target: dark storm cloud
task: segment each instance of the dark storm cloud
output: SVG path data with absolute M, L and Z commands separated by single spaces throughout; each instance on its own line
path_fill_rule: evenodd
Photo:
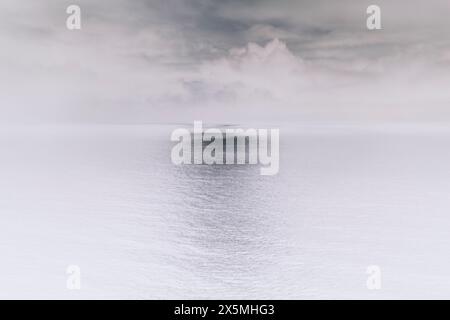
M 373 55 L 374 51 L 381 56 L 391 54 L 393 50 L 402 50 L 413 44 L 424 42 L 426 44 L 445 41 L 449 41 L 450 34 L 442 31 L 450 27 L 450 23 L 447 17 L 450 12 L 450 3 L 445 0 L 414 1 L 400 0 L 396 1 L 380 0 L 343 0 L 339 1 L 325 0 L 171 0 L 137 0 L 133 1 L 117 0 L 77 0 L 83 11 L 85 32 L 94 31 L 101 26 L 100 32 L 108 32 L 108 37 L 121 41 L 122 31 L 132 38 L 134 33 L 151 31 L 178 45 L 178 49 L 171 54 L 183 60 L 202 60 L 206 58 L 220 56 L 233 47 L 243 46 L 252 41 L 262 44 L 276 37 L 287 42 L 292 51 L 305 59 L 316 58 L 316 47 L 333 49 L 340 48 L 344 57 L 350 49 L 361 55 Z M 60 32 L 61 26 L 66 16 L 65 9 L 73 1 L 57 1 L 48 0 L 37 2 L 30 6 L 20 1 L 4 1 L 5 9 L 0 14 L 10 33 L 27 32 L 31 35 L 53 37 L 55 32 Z M 381 7 L 383 29 L 375 34 L 366 30 L 366 8 L 374 3 Z M 367 38 L 354 45 L 349 46 L 350 38 Z
M 221 55 L 231 47 L 242 46 L 249 42 L 264 43 L 276 37 L 287 42 L 292 51 L 305 59 L 317 58 L 317 48 L 334 50 L 335 59 L 344 58 L 352 53 L 366 57 L 391 55 L 399 50 L 409 50 L 409 46 L 425 42 L 425 45 L 441 41 L 449 42 L 449 33 L 441 32 L 450 26 L 447 17 L 450 11 L 450 5 L 447 0 L 413 1 L 363 0 L 359 1 L 349 0 L 334 1 L 328 0 L 281 0 L 277 1 L 263 0 L 227 0 L 223 1 L 211 0 L 139 0 L 143 9 L 140 15 L 141 21 L 160 24 L 179 33 L 185 43 L 187 53 L 192 59 Z M 366 7 L 375 3 L 381 7 L 383 30 L 374 35 L 366 29 Z M 350 39 L 367 38 L 350 46 Z M 337 47 L 343 52 L 336 52 Z M 342 40 L 342 45 L 337 44 Z

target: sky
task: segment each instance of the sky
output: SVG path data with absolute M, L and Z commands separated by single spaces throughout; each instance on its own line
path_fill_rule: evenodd
M 235 123 L 251 121 L 346 122 L 446 122 L 450 120 L 450 18 L 450 2 L 446 0 L 399 0 L 393 1 L 271 0 L 84 0 L 72 1 L 50 0 L 3 0 L 0 4 L 0 36 L 3 42 L 0 57 L 0 123 L 7 123 L 161 123 L 200 120 L 214 122 Z M 67 30 L 66 25 L 66 8 L 73 3 L 81 7 L 81 30 Z M 376 3 L 381 9 L 382 30 L 366 29 L 367 7 Z

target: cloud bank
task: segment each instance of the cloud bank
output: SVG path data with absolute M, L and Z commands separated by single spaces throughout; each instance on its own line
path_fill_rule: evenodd
M 70 2 L 45 0 L 34 3 L 6 0 L 0 5 L 1 35 L 4 49 L 0 54 L 0 84 L 3 89 L 0 95 L 0 111 L 2 122 L 173 122 L 200 119 L 218 122 L 236 122 L 252 120 L 277 121 L 450 121 L 448 86 L 450 82 L 450 37 L 446 31 L 450 26 L 446 13 L 450 9 L 446 0 L 416 1 L 378 1 L 382 11 L 383 30 L 369 31 L 365 29 L 367 1 L 254 1 L 172 0 L 136 1 L 112 0 L 78 1 L 82 11 L 82 31 L 70 31 L 65 28 L 66 9 Z

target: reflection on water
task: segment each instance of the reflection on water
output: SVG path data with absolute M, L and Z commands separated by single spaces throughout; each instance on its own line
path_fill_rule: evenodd
M 279 174 L 275 176 L 260 176 L 259 165 L 173 165 L 170 160 L 170 126 L 101 126 L 95 127 L 68 127 L 13 131 L 0 139 L 1 155 L 0 208 L 0 250 L 3 262 L 0 268 L 1 297 L 120 298 L 362 298 L 423 297 L 448 297 L 450 285 L 447 230 L 449 225 L 450 151 L 443 147 L 449 143 L 450 133 L 407 130 L 402 132 L 356 128 L 287 128 L 281 131 L 281 161 Z M 82 272 L 82 290 L 76 292 L 65 289 L 65 268 L 71 264 L 80 265 Z M 376 292 L 366 289 L 366 266 L 380 265 L 383 273 L 383 289 Z
M 256 279 L 262 275 L 273 263 L 272 258 L 277 255 L 277 248 L 279 241 L 274 233 L 276 222 L 272 213 L 263 208 L 268 199 L 265 195 L 270 192 L 270 184 L 261 182 L 257 168 L 249 166 L 191 166 L 177 169 L 173 180 L 180 182 L 173 196 L 180 199 L 179 207 L 174 213 L 175 218 L 182 226 L 189 226 L 188 232 L 183 228 L 178 236 L 178 240 L 190 245 L 198 251 L 200 255 L 186 254 L 186 266 L 202 278 L 202 291 L 214 288 L 220 292 L 226 290 L 226 287 L 239 289 L 252 290 Z M 262 281 L 259 285 L 265 285 Z

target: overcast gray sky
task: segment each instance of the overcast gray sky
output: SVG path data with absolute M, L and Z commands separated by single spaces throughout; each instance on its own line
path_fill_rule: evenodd
M 450 2 L 446 0 L 380 0 L 374 1 L 358 0 L 287 0 L 283 1 L 255 0 L 86 0 L 72 1 L 50 0 L 2 0 L 0 7 L 0 36 L 3 42 L 0 57 L 0 113 L 3 122 L 165 122 L 190 121 L 194 118 L 218 122 L 224 121 L 239 122 L 248 118 L 309 121 L 314 120 L 447 121 L 450 117 L 449 105 L 450 63 Z M 82 12 L 82 30 L 69 31 L 66 27 L 66 8 L 72 4 L 80 5 Z M 366 9 L 371 3 L 381 6 L 382 30 L 370 31 L 366 29 Z

